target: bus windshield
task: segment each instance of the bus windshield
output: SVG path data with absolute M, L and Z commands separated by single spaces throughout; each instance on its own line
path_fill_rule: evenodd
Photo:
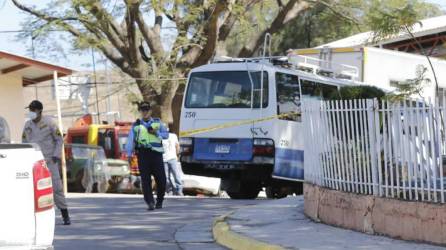
M 261 71 L 233 71 L 215 71 L 213 72 L 200 72 L 192 73 L 190 79 L 187 92 L 185 104 L 185 108 L 251 108 L 251 93 L 253 92 L 253 108 L 260 108 Z M 268 76 L 267 72 L 263 72 L 263 107 L 267 107 L 268 103 Z M 254 86 L 254 91 L 251 90 L 251 79 Z

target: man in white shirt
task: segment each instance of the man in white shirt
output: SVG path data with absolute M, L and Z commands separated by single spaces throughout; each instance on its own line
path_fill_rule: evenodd
M 167 180 L 166 190 L 172 188 L 174 195 L 183 196 L 183 192 L 182 190 L 183 186 L 181 176 L 181 170 L 178 162 L 177 157 L 179 153 L 179 147 L 180 149 L 178 138 L 176 134 L 169 132 L 169 138 L 163 141 L 164 152 L 163 157 L 165 168 Z M 172 182 L 170 177 L 171 173 L 173 176 L 175 182 Z

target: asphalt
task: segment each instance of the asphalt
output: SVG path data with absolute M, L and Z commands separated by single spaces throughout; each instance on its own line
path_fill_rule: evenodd
M 97 194 L 68 194 L 68 200 L 72 221 L 72 226 L 62 226 L 58 213 L 54 244 L 55 249 L 71 250 L 130 249 L 134 250 L 141 249 L 194 249 L 219 250 L 224 248 L 215 243 L 212 234 L 212 226 L 214 218 L 220 215 L 245 206 L 249 206 L 266 202 L 265 200 L 232 200 L 225 198 L 198 198 L 194 197 L 176 198 L 168 197 L 165 202 L 165 208 L 153 211 L 147 211 L 141 195 Z
M 277 245 L 287 249 L 328 249 L 332 250 L 343 249 L 390 249 L 394 250 L 419 249 L 446 249 L 441 247 L 398 240 L 382 236 L 369 235 L 313 222 L 304 215 L 303 210 L 303 196 L 291 197 L 279 200 L 269 200 L 250 207 L 240 208 L 226 218 L 226 221 L 229 225 L 231 231 L 255 240 L 273 245 Z

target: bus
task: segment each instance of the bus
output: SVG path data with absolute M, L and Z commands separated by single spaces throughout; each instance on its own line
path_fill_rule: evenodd
M 211 63 L 192 69 L 189 75 L 182 106 L 180 122 L 180 138 L 181 154 L 180 159 L 184 173 L 195 175 L 221 178 L 221 188 L 233 199 L 255 199 L 264 187 L 268 198 L 281 198 L 293 193 L 302 195 L 304 175 L 304 150 L 302 117 L 300 109 L 302 98 L 326 99 L 333 95 L 339 94 L 339 87 L 358 83 L 354 78 L 357 73 L 357 69 L 344 65 L 321 67 L 322 63 L 314 59 L 295 55 L 283 58 L 273 57 L 265 58 L 233 59 Z

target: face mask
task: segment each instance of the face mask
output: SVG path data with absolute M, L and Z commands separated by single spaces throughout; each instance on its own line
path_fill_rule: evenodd
M 27 116 L 28 116 L 29 119 L 33 120 L 37 118 L 38 116 L 36 112 L 34 112 L 30 111 Z

